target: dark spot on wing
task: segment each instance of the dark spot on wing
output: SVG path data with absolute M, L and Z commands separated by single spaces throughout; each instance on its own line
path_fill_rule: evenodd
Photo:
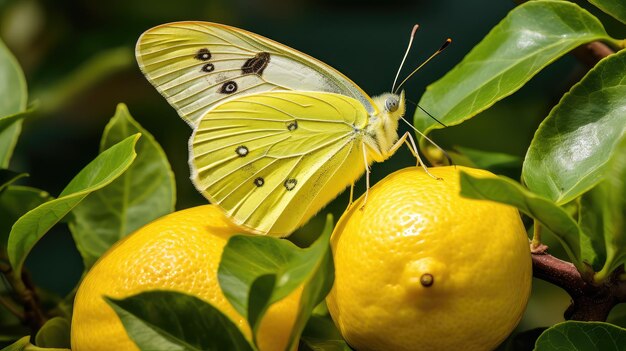
M 266 52 L 262 52 L 255 55 L 255 57 L 251 58 L 246 61 L 242 67 L 242 72 L 245 74 L 254 74 L 261 75 L 269 63 L 270 59 L 270 54 Z
M 238 86 L 237 86 L 236 82 L 232 81 L 228 81 L 223 84 L 220 90 L 220 93 L 227 94 L 231 94 L 237 91 Z
M 197 54 L 194 57 L 199 60 L 204 61 L 208 61 L 212 56 L 210 52 L 207 48 L 203 48 L 199 50 L 198 50 Z
M 214 71 L 215 68 L 213 64 L 212 63 L 208 63 L 204 65 L 203 66 L 201 70 L 205 72 L 210 72 Z
M 260 187 L 264 185 L 264 179 L 261 177 L 259 177 L 254 180 L 254 184 L 258 187 Z
M 236 154 L 237 152 L 238 156 L 242 157 L 246 156 L 249 152 L 248 148 L 245 146 L 238 146 L 236 149 Z
M 285 188 L 289 191 L 293 190 L 295 187 L 297 183 L 297 180 L 293 178 L 289 178 L 291 179 L 287 179 L 284 183 Z
M 298 128 L 298 124 L 297 121 L 292 121 L 294 122 L 288 122 L 287 124 L 287 128 L 289 131 L 293 131 L 297 129 Z

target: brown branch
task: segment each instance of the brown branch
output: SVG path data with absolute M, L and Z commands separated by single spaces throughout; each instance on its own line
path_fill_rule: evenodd
M 572 51 L 573 55 L 590 69 L 596 65 L 599 61 L 608 56 L 615 53 L 610 47 L 603 43 L 598 41 L 595 41 L 590 43 L 579 46 Z
M 612 308 L 617 304 L 626 301 L 626 281 L 620 280 L 619 276 L 622 272 L 614 272 L 607 281 L 599 285 L 593 284 L 591 277 L 587 278 L 583 277 L 573 264 L 559 259 L 547 253 L 548 246 L 542 245 L 532 250 L 533 276 L 563 288 L 572 298 L 572 302 L 564 314 L 565 319 L 569 320 L 594 321 L 605 321 Z
M 12 269 L 9 265 L 3 265 L 0 266 L 0 272 L 4 274 L 13 289 L 16 296 L 24 308 L 24 311 L 18 316 L 24 323 L 28 325 L 34 335 L 46 322 L 47 318 L 40 305 L 40 302 L 32 284 L 29 278 L 26 274 L 18 275 Z

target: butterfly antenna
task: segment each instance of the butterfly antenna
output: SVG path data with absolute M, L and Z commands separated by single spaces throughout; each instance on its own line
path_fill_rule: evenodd
M 429 62 L 436 56 L 444 50 L 452 41 L 449 37 L 440 48 L 421 64 L 410 74 L 401 82 L 395 90 L 391 90 L 395 95 L 403 85 L 418 71 L 425 65 Z
M 453 164 L 452 158 L 450 157 L 448 153 L 431 139 L 424 134 L 416 128 L 403 117 L 400 117 L 404 122 L 418 134 L 429 142 L 444 154 L 449 164 Z
M 447 128 L 447 125 L 446 125 L 440 121 L 435 117 L 423 108 L 418 104 L 411 100 L 407 99 L 405 100 L 407 101 L 419 108 L 422 111 L 442 126 Z
M 407 57 L 413 42 L 415 34 L 420 25 L 416 24 L 415 24 L 411 32 L 411 33 L 408 45 L 405 53 L 398 70 L 393 83 L 391 91 L 394 91 L 395 86 L 399 77 L 399 75 Z

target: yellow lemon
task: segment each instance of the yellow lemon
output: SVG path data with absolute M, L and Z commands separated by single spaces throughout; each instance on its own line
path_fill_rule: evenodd
M 71 333 L 72 351 L 139 350 L 128 337 L 118 317 L 101 296 L 122 298 L 148 290 L 159 289 L 174 290 L 194 295 L 212 304 L 239 326 L 249 340 L 251 332 L 247 323 L 228 302 L 221 291 L 217 278 L 217 271 L 223 249 L 228 239 L 234 234 L 241 233 L 241 229 L 232 225 L 216 206 L 206 205 L 176 212 L 163 217 L 145 226 L 115 245 L 93 266 L 80 285 L 75 299 Z M 261 351 L 285 350 L 295 319 L 301 292 L 301 288 L 270 307 L 261 323 L 257 337 Z
M 493 202 L 467 199 L 460 196 L 459 174 L 461 170 L 478 177 L 494 176 L 486 171 L 457 166 L 428 168 L 430 172 L 442 180 L 433 179 L 420 168 L 409 168 L 393 173 L 371 188 L 364 208 L 361 198 L 339 221 L 331 239 L 335 262 L 335 284 L 327 299 L 329 311 L 347 342 L 358 350 L 492 350 L 507 337 L 520 320 L 530 295 L 532 272 L 528 239 L 517 210 L 511 207 Z

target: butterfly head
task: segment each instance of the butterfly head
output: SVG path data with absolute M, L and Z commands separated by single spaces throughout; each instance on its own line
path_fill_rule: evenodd
M 392 93 L 385 93 L 379 96 L 373 98 L 375 104 L 379 111 L 381 111 L 383 118 L 388 118 L 397 121 L 404 115 L 405 111 L 405 94 L 403 90 L 400 95 Z

